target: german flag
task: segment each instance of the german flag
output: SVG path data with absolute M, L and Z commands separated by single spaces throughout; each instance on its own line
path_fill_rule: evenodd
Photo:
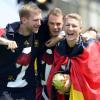
M 96 42 L 91 44 L 88 48 L 84 49 L 84 52 L 80 55 L 76 57 L 73 57 L 71 60 L 71 64 L 70 75 L 72 83 L 71 84 L 70 96 L 70 100 L 100 100 L 100 42 L 96 41 Z

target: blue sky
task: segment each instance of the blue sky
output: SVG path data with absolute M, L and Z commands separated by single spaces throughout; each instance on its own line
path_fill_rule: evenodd
M 0 0 L 0 27 L 3 28 L 9 23 L 11 23 L 19 20 L 18 11 L 19 6 L 17 5 L 16 0 Z

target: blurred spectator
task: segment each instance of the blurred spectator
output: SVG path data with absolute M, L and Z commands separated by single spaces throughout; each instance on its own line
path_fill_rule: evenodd
M 95 28 L 91 27 L 87 29 L 83 35 L 82 33 L 82 36 L 85 42 L 86 41 L 87 41 L 92 38 L 92 39 L 96 39 L 97 30 Z
M 96 40 L 99 40 L 100 42 L 100 33 L 98 32 L 96 36 Z

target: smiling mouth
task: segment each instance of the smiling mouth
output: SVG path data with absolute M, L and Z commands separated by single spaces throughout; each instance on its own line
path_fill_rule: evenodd
M 58 34 L 60 32 L 54 31 L 53 34 Z
M 35 29 L 38 29 L 40 27 L 35 27 Z
M 66 35 L 71 36 L 75 34 L 73 33 L 69 34 Z

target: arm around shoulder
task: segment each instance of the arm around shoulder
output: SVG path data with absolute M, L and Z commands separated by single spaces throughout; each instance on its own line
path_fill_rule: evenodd
M 64 39 L 65 35 L 61 34 L 57 35 L 59 36 L 53 37 L 46 42 L 45 44 L 47 47 L 51 47 L 56 45 L 59 41 Z

